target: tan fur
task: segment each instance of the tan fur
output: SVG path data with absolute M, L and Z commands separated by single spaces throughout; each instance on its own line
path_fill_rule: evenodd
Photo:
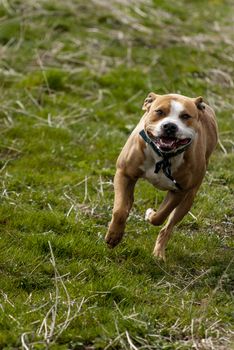
M 174 227 L 187 213 L 191 207 L 195 196 L 201 184 L 207 168 L 209 158 L 217 143 L 217 125 L 215 119 L 215 115 L 211 107 L 204 103 L 201 97 L 193 99 L 181 95 L 173 94 L 160 96 L 150 92 L 144 103 L 143 108 L 145 113 L 127 141 L 120 154 L 117 161 L 117 170 L 114 180 L 115 198 L 112 219 L 105 239 L 110 247 L 116 246 L 121 240 L 124 233 L 126 221 L 133 203 L 133 195 L 135 185 L 139 177 L 144 177 L 144 165 L 146 161 L 150 164 L 152 156 L 152 165 L 154 155 L 150 153 L 149 147 L 138 133 L 144 128 L 150 132 L 153 126 L 160 122 L 161 117 L 158 117 L 154 114 L 156 109 L 162 108 L 165 114 L 162 118 L 168 115 L 171 101 L 177 101 L 182 104 L 185 112 L 193 117 L 188 120 L 183 120 L 184 125 L 190 128 L 196 132 L 196 137 L 182 155 L 176 157 L 172 162 L 176 170 L 172 173 L 173 177 L 181 186 L 184 190 L 179 190 L 173 187 L 173 183 L 168 184 L 171 181 L 164 177 L 162 172 L 158 178 L 159 182 L 155 181 L 154 185 L 168 191 L 164 200 L 156 212 L 152 210 L 147 211 L 146 219 L 153 225 L 161 225 L 168 218 L 166 225 L 162 228 L 157 239 L 154 251 L 154 255 L 165 260 L 165 248 Z M 162 178 L 164 180 L 161 185 Z

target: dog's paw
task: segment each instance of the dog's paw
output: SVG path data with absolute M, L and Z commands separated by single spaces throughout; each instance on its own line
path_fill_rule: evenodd
M 166 262 L 165 249 L 161 248 L 157 246 L 154 248 L 153 255 L 153 256 L 160 260 L 161 260 L 165 262 Z
M 150 219 L 152 215 L 154 212 L 155 211 L 151 208 L 148 208 L 146 211 L 145 215 L 145 219 L 146 221 L 150 221 Z
M 108 232 L 105 237 L 105 240 L 109 248 L 113 248 L 119 244 L 122 239 L 123 233 L 119 234 L 116 234 L 112 232 L 108 231 Z

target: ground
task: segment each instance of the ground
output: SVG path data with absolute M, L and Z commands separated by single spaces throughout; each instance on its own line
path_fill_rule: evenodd
M 233 2 L 229 0 L 190 1 L 148 0 L 121 0 L 61 1 L 5 0 L 0 2 L 0 65 L 1 87 L 0 121 L 1 127 L 0 158 L 1 193 L 0 222 L 0 270 L 1 274 L 0 295 L 0 349 L 7 349 L 173 349 L 233 349 L 233 307 L 234 271 L 233 218 L 234 150 L 233 67 Z M 116 158 L 127 137 L 141 116 L 141 107 L 145 97 L 151 91 L 158 93 L 179 93 L 193 97 L 202 95 L 216 111 L 220 134 L 220 142 L 211 160 L 205 179 L 189 215 L 178 225 L 168 245 L 166 264 L 153 258 L 152 252 L 159 228 L 155 228 L 144 221 L 144 212 L 149 207 L 157 208 L 165 194 L 143 181 L 137 185 L 134 205 L 123 242 L 114 250 L 108 250 L 104 241 L 113 203 L 113 180 Z

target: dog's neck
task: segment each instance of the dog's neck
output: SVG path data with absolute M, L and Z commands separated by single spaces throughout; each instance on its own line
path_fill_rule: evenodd
M 153 172 L 157 174 L 162 168 L 163 172 L 168 179 L 170 179 L 179 190 L 182 190 L 182 188 L 178 182 L 174 179 L 171 173 L 171 163 L 170 159 L 184 152 L 186 149 L 190 144 L 190 143 L 185 145 L 184 147 L 179 149 L 180 150 L 169 152 L 164 152 L 160 150 L 148 136 L 145 131 L 143 128 L 139 133 L 140 135 L 146 143 L 150 145 L 150 146 L 157 155 L 163 159 L 161 160 L 156 162 L 155 167 L 155 171 Z

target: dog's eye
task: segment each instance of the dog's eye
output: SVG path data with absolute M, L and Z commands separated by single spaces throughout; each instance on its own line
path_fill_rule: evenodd
M 164 114 L 164 112 L 160 109 L 156 110 L 155 109 L 155 113 L 159 116 L 165 115 Z
M 187 120 L 193 118 L 188 114 L 185 113 L 181 115 L 181 117 L 183 120 Z

